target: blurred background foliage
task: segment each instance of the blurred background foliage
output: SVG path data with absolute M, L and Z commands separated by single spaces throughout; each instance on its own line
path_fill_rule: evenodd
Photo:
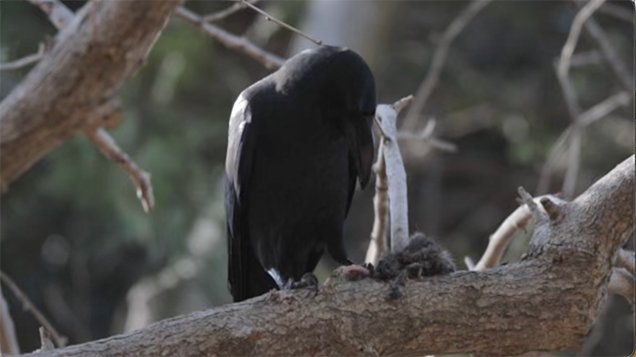
M 137 328 L 159 319 L 230 302 L 226 286 L 226 254 L 222 183 L 228 118 L 234 100 L 240 91 L 269 72 L 247 56 L 225 48 L 176 17 L 168 24 L 141 71 L 123 87 L 119 96 L 124 106 L 124 120 L 112 133 L 120 145 L 139 165 L 152 174 L 157 209 L 146 216 L 125 173 L 102 156 L 86 138 L 80 135 L 61 146 L 25 174 L 2 198 L 0 265 L 73 344 Z M 439 152 L 419 143 L 402 143 L 408 175 L 411 228 L 435 235 L 452 251 L 462 269 L 464 255 L 478 260 L 495 228 L 516 206 L 516 187 L 523 186 L 535 194 L 541 170 L 551 147 L 571 122 L 553 69 L 578 8 L 572 1 L 496 1 L 482 10 L 453 43 L 439 81 L 425 109 L 424 117 L 437 119 L 437 136 L 458 145 L 458 153 Z M 290 1 L 271 0 L 259 2 L 271 14 L 329 43 L 345 45 L 363 54 L 375 73 L 380 103 L 389 103 L 415 91 L 427 72 L 441 33 L 468 3 L 464 1 Z M 633 103 L 586 127 L 576 191 L 580 192 L 634 151 Z M 0 61 L 4 62 L 35 52 L 39 43 L 50 41 L 56 31 L 42 12 L 25 0 L 0 2 Z M 634 318 L 622 298 L 613 297 L 585 349 L 589 355 L 625 355 L 632 351 Z M 267 50 L 286 57 L 314 45 L 245 9 L 218 24 L 233 33 L 243 34 Z M 572 78 L 584 110 L 622 89 L 601 61 L 572 69 Z M 346 229 L 348 251 L 354 262 L 363 260 L 373 217 L 373 184 L 356 196 Z M 600 12 L 594 15 L 631 71 L 634 59 L 633 24 Z M 5 290 L 23 352 L 39 348 L 38 323 L 22 309 L 19 302 Z M 29 68 L 1 73 L 0 98 L 4 98 L 28 73 Z M 227 1 L 190 1 L 185 6 L 202 15 L 231 6 Z M 550 192 L 559 192 L 568 162 L 563 154 L 554 171 Z M 528 236 L 516 239 L 505 260 L 516 261 L 524 249 Z M 597 51 L 594 43 L 583 33 L 575 53 Z M 316 271 L 323 279 L 335 265 L 325 257 Z M 629 14 L 634 14 L 630 1 L 609 4 Z M 72 10 L 81 7 L 84 1 L 64 1 Z

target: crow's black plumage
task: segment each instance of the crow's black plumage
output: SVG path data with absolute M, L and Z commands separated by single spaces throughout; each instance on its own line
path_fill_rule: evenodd
M 376 105 L 375 83 L 372 73 L 362 58 L 351 50 L 329 46 L 321 46 L 292 57 L 277 71 L 252 85 L 240 94 L 233 107 L 229 125 L 226 165 L 226 214 L 229 260 L 228 281 L 235 301 L 240 301 L 299 280 L 306 273 L 313 271 L 325 249 L 340 264 L 350 264 L 343 245 L 343 224 L 358 180 L 363 188 L 369 179 L 373 157 L 372 122 Z

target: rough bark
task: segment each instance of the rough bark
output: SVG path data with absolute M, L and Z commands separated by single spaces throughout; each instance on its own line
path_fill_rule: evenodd
M 131 333 L 44 353 L 57 356 L 88 355 L 309 355 L 412 354 L 481 353 L 491 355 L 516 355 L 528 351 L 549 350 L 553 351 L 578 350 L 597 316 L 606 292 L 613 258 L 617 250 L 630 238 L 634 223 L 634 156 L 626 160 L 573 201 L 560 205 L 558 215 L 537 211 L 535 231 L 526 259 L 518 263 L 477 272 L 464 270 L 450 275 L 406 282 L 404 298 L 388 300 L 388 284 L 368 279 L 351 283 L 334 277 L 316 294 L 305 291 L 274 292 L 240 303 L 220 307 L 162 321 Z
M 9 185 L 45 155 L 92 121 L 100 120 L 99 110 L 108 104 L 117 90 L 142 64 L 175 7 L 179 5 L 181 0 L 159 1 L 90 1 L 57 36 L 54 47 L 0 105 L 0 149 L 2 156 L 0 175 L 0 192 L 6 191 Z

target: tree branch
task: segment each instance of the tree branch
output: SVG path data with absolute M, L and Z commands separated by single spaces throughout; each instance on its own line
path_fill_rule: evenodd
M 450 46 L 454 40 L 463 30 L 472 19 L 487 5 L 492 1 L 490 0 L 473 0 L 449 25 L 444 32 L 438 45 L 435 50 L 432 61 L 425 78 L 418 88 L 411 106 L 405 117 L 402 127 L 403 131 L 411 131 L 416 128 L 419 116 L 426 104 L 438 80 L 444 65 Z
M 595 21 L 593 17 L 591 17 L 584 23 L 584 29 L 593 40 L 601 51 L 601 53 L 614 77 L 623 87 L 627 92 L 633 92 L 633 85 L 632 76 L 611 43 L 612 42 L 607 36 L 599 24 Z M 599 10 L 604 8 L 603 6 Z
M 375 122 L 380 130 L 382 143 L 379 147 L 378 158 L 382 155 L 383 157 L 376 171 L 376 179 L 380 181 L 381 187 L 386 185 L 388 192 L 376 191 L 376 195 L 379 195 L 378 204 L 387 206 L 386 200 L 388 200 L 388 212 L 384 210 L 385 216 L 375 216 L 375 220 L 382 220 L 389 221 L 390 233 L 390 247 L 392 252 L 401 251 L 408 243 L 409 238 L 408 225 L 408 207 L 406 175 L 397 140 L 396 120 L 401 110 L 408 106 L 413 97 L 407 96 L 397 101 L 392 105 L 381 104 L 376 107 L 376 113 Z M 384 236 L 378 239 L 372 239 L 367 254 L 375 259 L 385 253 L 381 249 L 387 246 L 388 237 Z M 387 228 L 383 231 L 373 232 L 372 237 L 376 234 L 388 233 Z M 374 222 L 374 226 L 381 228 L 382 222 Z M 377 213 L 382 213 L 381 207 L 376 207 Z M 369 250 L 376 250 L 375 254 Z
M 137 188 L 137 195 L 141 202 L 144 210 L 147 214 L 154 208 L 154 197 L 152 185 L 150 179 L 151 175 L 142 169 L 133 161 L 129 157 L 117 144 L 107 131 L 103 128 L 99 128 L 94 130 L 85 130 L 86 135 L 100 150 L 108 159 L 118 164 L 122 169 L 128 173 L 131 179 Z
M 49 352 L 44 355 L 65 356 L 93 354 L 110 355 L 305 355 L 413 354 L 473 353 L 493 355 L 515 355 L 535 350 L 574 351 L 579 349 L 601 309 L 612 270 L 610 262 L 616 252 L 631 236 L 634 225 L 634 159 L 632 155 L 573 201 L 562 205 L 562 215 L 558 220 L 537 222 L 527 257 L 522 262 L 477 272 L 469 271 L 405 282 L 405 296 L 399 300 L 389 299 L 390 284 L 369 279 L 352 282 L 341 280 L 327 282 L 317 294 L 306 290 L 276 291 L 242 302 L 165 320 L 130 333 Z
M 252 9 L 258 13 L 264 16 L 266 20 L 274 22 L 280 26 L 285 28 L 309 40 L 317 45 L 321 45 L 322 41 L 314 38 L 294 27 L 278 19 L 273 17 L 263 10 L 246 0 L 237 0 L 246 6 Z
M 17 340 L 15 328 L 13 321 L 11 317 L 8 305 L 3 295 L 0 289 L 0 355 L 5 353 L 9 355 L 18 354 L 20 353 L 19 346 Z
M 58 332 L 39 309 L 33 304 L 27 296 L 15 283 L 12 279 L 0 270 L 0 280 L 10 289 L 17 299 L 17 300 L 21 302 L 24 310 L 29 311 L 42 327 L 46 329 L 53 338 L 58 347 L 65 347 L 67 339 Z
M 204 21 L 201 17 L 184 7 L 179 7 L 176 12 L 176 15 L 197 28 L 201 32 L 215 39 L 228 48 L 241 52 L 264 65 L 268 69 L 276 69 L 283 65 L 285 60 L 260 48 L 245 38 L 234 35 L 218 27 Z
M 31 3 L 37 6 L 48 16 L 50 20 L 57 29 L 62 29 L 72 21 L 74 15 L 72 11 L 65 6 L 61 1 L 57 0 L 27 0 Z
M 521 231 L 527 231 L 533 216 L 527 203 L 521 205 L 506 218 L 497 229 L 489 238 L 489 243 L 484 253 L 478 263 L 472 267 L 468 266 L 470 270 L 480 271 L 498 266 L 507 248 L 514 237 Z M 544 195 L 532 199 L 533 204 L 537 207 L 546 204 L 541 202 L 546 199 L 556 202 L 560 201 L 557 197 L 550 195 Z
M 235 2 L 233 5 L 223 10 L 206 15 L 202 17 L 203 21 L 208 22 L 214 22 L 222 20 L 246 8 L 246 6 L 241 2 Z M 249 0 L 249 2 L 253 4 L 258 2 L 260 0 Z
M 110 101 L 96 109 L 94 115 L 98 118 L 85 127 L 84 131 L 87 136 L 100 150 L 106 157 L 120 165 L 130 176 L 137 189 L 137 196 L 141 200 L 143 209 L 148 214 L 154 206 L 154 198 L 152 186 L 150 179 L 150 174 L 140 168 L 124 151 L 120 149 L 116 142 L 102 126 L 111 127 L 120 122 L 122 114 L 119 104 L 115 101 Z M 46 13 L 53 24 L 60 30 L 72 20 L 73 14 L 65 5 L 56 0 L 28 0 L 36 4 Z
M 179 0 L 133 2 L 127 1 L 102 2 L 93 10 L 88 10 L 96 5 L 94 1 L 87 3 L 64 29 L 58 33 L 55 45 L 19 85 L 0 104 L 0 147 L 4 158 L 0 175 L 0 189 L 3 193 L 12 182 L 48 153 L 80 130 L 91 121 L 94 110 L 109 101 L 125 80 L 131 77 L 142 64 Z
M 18 59 L 16 60 L 0 64 L 0 71 L 14 70 L 19 69 L 38 62 L 43 56 L 45 51 L 44 52 L 45 46 L 42 44 L 40 44 L 37 52 Z

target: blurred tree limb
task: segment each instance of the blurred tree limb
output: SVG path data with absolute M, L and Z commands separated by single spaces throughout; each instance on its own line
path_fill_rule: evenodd
M 244 37 L 239 36 L 232 34 L 217 26 L 205 21 L 204 18 L 198 15 L 182 6 L 177 9 L 176 14 L 180 18 L 194 26 L 201 32 L 215 39 L 228 48 L 238 51 L 259 62 L 268 69 L 274 70 L 279 68 L 284 63 L 285 59 L 261 49 Z
M 64 27 L 55 38 L 55 44 L 23 81 L 0 104 L 0 149 L 3 155 L 0 174 L 0 192 L 6 192 L 10 184 L 48 153 L 78 132 L 98 123 L 104 107 L 112 107 L 112 100 L 117 91 L 141 66 L 175 8 L 180 4 L 181 0 L 169 0 L 158 2 L 89 2 L 69 21 L 68 13 L 60 7 L 50 13 L 63 14 L 51 20 L 57 25 Z M 31 1 L 44 6 L 53 2 Z
M 413 102 L 408 111 L 403 121 L 401 128 L 404 131 L 413 131 L 417 126 L 419 117 L 438 81 L 439 77 L 446 62 L 446 58 L 450 47 L 455 38 L 459 35 L 473 18 L 485 7 L 492 1 L 490 0 L 473 0 L 448 26 L 445 30 L 435 50 L 431 64 L 423 81 L 419 86 L 414 97 Z
M 625 160 L 574 200 L 543 210 L 526 193 L 525 200 L 537 224 L 525 259 L 519 263 L 480 271 L 461 271 L 450 275 L 406 282 L 406 296 L 399 300 L 388 300 L 388 285 L 369 279 L 352 282 L 331 278 L 316 295 L 303 290 L 274 292 L 243 302 L 168 319 L 127 334 L 47 352 L 43 355 L 66 356 L 93 354 L 111 355 L 305 355 L 412 354 L 477 353 L 492 355 L 514 355 L 534 350 L 571 351 L 580 349 L 606 298 L 612 269 L 611 263 L 617 252 L 631 237 L 634 227 L 634 155 Z
M 537 191 L 541 193 L 547 192 L 550 184 L 552 172 L 559 155 L 566 154 L 568 162 L 562 186 L 562 194 L 569 198 L 574 196 L 580 166 L 583 130 L 589 124 L 605 117 L 619 107 L 629 105 L 632 101 L 632 96 L 633 86 L 629 79 L 629 73 L 602 29 L 593 18 L 594 13 L 604 5 L 605 0 L 591 0 L 581 4 L 577 3 L 580 7 L 571 25 L 567 40 L 563 46 L 558 61 L 555 65 L 555 69 L 571 121 L 570 126 L 561 135 L 551 149 L 542 170 Z M 586 111 L 582 111 L 578 96 L 570 75 L 570 70 L 573 56 L 583 29 L 585 29 L 595 42 L 603 59 L 607 64 L 616 81 L 625 88 L 626 92 L 619 92 L 598 103 Z

